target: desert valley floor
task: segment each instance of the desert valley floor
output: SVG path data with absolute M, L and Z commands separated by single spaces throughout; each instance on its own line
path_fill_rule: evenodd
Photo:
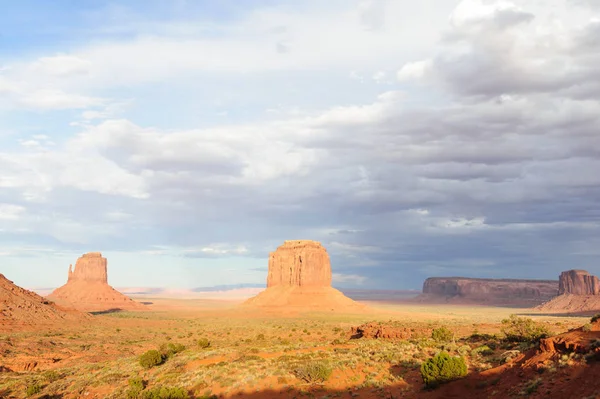
M 404 303 L 364 302 L 368 307 L 358 314 L 276 312 L 241 307 L 238 300 L 133 298 L 146 303 L 148 310 L 135 312 L 107 312 L 93 315 L 84 320 L 62 321 L 31 328 L 24 324 L 0 325 L 0 398 L 7 398 L 179 398 L 278 398 L 483 398 L 526 397 L 539 398 L 593 398 L 600 392 L 600 367 L 595 362 L 593 342 L 600 337 L 600 329 L 586 316 L 546 315 L 526 309 L 456 305 L 431 305 Z M 466 357 L 469 373 L 466 378 L 445 384 L 435 389 L 425 389 L 420 372 L 421 363 L 441 350 Z M 544 351 L 534 344 L 504 341 L 501 322 L 512 314 L 532 318 L 555 334 L 565 333 Z M 161 348 L 168 356 L 163 364 L 147 369 L 140 366 L 140 356 L 147 351 Z M 384 338 L 367 334 L 359 339 L 352 328 L 371 322 L 381 323 Z M 454 334 L 450 339 L 432 339 L 432 330 L 444 326 Z M 319 367 L 326 367 L 325 378 L 320 378 Z

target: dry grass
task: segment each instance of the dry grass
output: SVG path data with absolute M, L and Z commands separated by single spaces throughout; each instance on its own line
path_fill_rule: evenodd
M 325 362 L 332 372 L 321 384 L 332 389 L 369 388 L 384 395 L 384 389 L 396 389 L 396 393 L 421 390 L 422 386 L 418 370 L 421 363 L 441 350 L 466 357 L 470 370 L 483 370 L 502 363 L 501 354 L 511 349 L 500 342 L 501 319 L 523 311 L 518 309 L 445 306 L 384 305 L 385 312 L 371 315 L 349 315 L 313 314 L 294 317 L 250 316 L 239 312 L 223 310 L 219 312 L 190 309 L 133 313 L 127 312 L 95 316 L 94 322 L 88 326 L 70 326 L 50 328 L 43 331 L 20 331 L 0 335 L 0 351 L 8 366 L 18 368 L 33 360 L 39 364 L 33 372 L 0 373 L 0 395 L 18 399 L 27 397 L 27 387 L 36 384 L 42 389 L 40 394 L 66 398 L 124 398 L 128 389 L 128 379 L 142 376 L 149 388 L 161 386 L 186 388 L 194 397 L 214 394 L 229 396 L 241 392 L 249 393 L 264 390 L 304 389 L 309 383 L 296 372 Z M 391 321 L 414 330 L 413 339 L 400 341 L 370 340 L 349 340 L 350 327 L 369 321 Z M 162 365 L 146 370 L 139 365 L 139 356 L 147 350 L 158 349 L 165 343 L 185 344 L 185 351 L 173 355 Z M 588 318 L 535 317 L 555 333 L 583 324 Z M 454 342 L 437 342 L 430 338 L 431 329 L 444 326 L 454 333 Z M 200 338 L 211 342 L 205 349 L 198 345 Z

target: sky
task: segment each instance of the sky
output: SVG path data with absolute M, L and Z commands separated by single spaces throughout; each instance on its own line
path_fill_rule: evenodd
M 489 278 L 557 278 L 561 271 L 579 267 L 600 275 L 600 68 L 600 2 L 593 0 L 312 0 L 298 1 L 176 0 L 86 1 L 0 0 L 0 235 L 0 272 L 24 287 L 58 287 L 66 281 L 68 266 L 85 252 L 100 251 L 108 258 L 110 284 L 117 286 L 192 288 L 218 285 L 265 284 L 268 254 L 288 239 L 320 240 L 330 253 L 335 287 L 347 288 L 415 289 L 429 276 L 459 276 Z

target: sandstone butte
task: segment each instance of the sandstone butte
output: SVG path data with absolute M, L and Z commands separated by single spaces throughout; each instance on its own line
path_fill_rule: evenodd
M 67 283 L 50 294 L 48 298 L 54 301 L 59 305 L 71 307 L 78 310 L 89 312 L 95 312 L 111 310 L 144 310 L 145 306 L 120 293 L 108 284 L 107 261 L 99 252 L 86 253 L 76 261 L 75 269 L 71 264 L 69 267 L 68 279 Z
M 7 279 L 4 275 L 0 274 L 0 327 L 20 325 L 36 325 L 54 321 L 83 319 L 89 316 L 79 312 L 63 308 L 53 303 L 31 291 L 22 288 L 16 285 L 11 281 Z
M 269 254 L 267 288 L 256 296 L 247 300 L 243 305 L 264 308 L 268 308 L 280 310 L 305 310 L 346 312 L 359 311 L 364 311 L 367 307 L 352 300 L 339 291 L 331 287 L 332 274 L 329 256 L 326 250 L 319 242 L 308 240 L 289 240 Z
M 600 311 L 600 279 L 584 270 L 570 270 L 561 273 L 559 280 L 559 295 L 551 300 L 537 307 L 538 310 L 549 312 L 593 312 Z
M 454 277 L 447 278 L 429 278 L 424 282 L 422 294 L 417 297 L 415 301 L 439 303 L 443 302 L 473 304 L 503 305 L 536 306 L 558 295 L 559 282 L 554 280 L 530 280 L 508 279 L 485 279 Z

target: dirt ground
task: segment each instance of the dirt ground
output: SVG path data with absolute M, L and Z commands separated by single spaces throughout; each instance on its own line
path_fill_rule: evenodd
M 0 326 L 0 398 L 136 398 L 129 385 L 132 378 L 141 377 L 148 390 L 158 387 L 181 388 L 191 398 L 208 398 L 212 395 L 224 398 L 374 398 L 511 397 L 592 398 L 600 394 L 599 367 L 593 362 L 567 353 L 543 360 L 543 366 L 527 362 L 538 350 L 532 346 L 504 343 L 501 321 L 514 314 L 532 318 L 546 327 L 555 335 L 589 323 L 589 316 L 566 316 L 544 315 L 525 309 L 497 308 L 451 305 L 422 305 L 378 302 L 366 303 L 372 311 L 359 314 L 281 312 L 240 308 L 239 301 L 199 299 L 172 299 L 144 297 L 137 299 L 146 303 L 149 310 L 141 312 L 108 312 L 95 315 L 84 323 L 66 321 L 34 327 L 26 324 Z M 470 374 L 464 379 L 446 384 L 434 390 L 425 390 L 420 373 L 420 364 L 442 350 L 465 357 Z M 350 328 L 373 321 L 401 327 L 411 332 L 411 339 L 351 339 Z M 182 344 L 162 365 L 146 369 L 140 365 L 140 356 L 148 350 L 166 348 L 168 344 Z M 308 382 L 301 371 L 314 364 L 326 364 L 332 372 L 324 381 Z M 452 331 L 454 337 L 445 343 L 431 339 L 432 330 L 442 326 Z M 521 354 L 508 364 L 501 357 L 510 349 Z M 205 338 L 211 345 L 203 348 L 198 342 Z M 484 346 L 491 350 L 480 350 Z

